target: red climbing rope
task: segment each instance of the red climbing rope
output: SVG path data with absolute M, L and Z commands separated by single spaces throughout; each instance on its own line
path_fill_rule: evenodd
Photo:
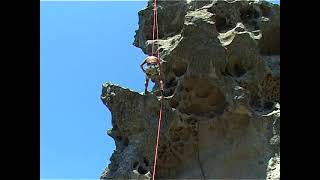
M 157 159 L 158 149 L 159 142 L 160 136 L 161 118 L 162 120 L 162 100 L 161 103 L 159 115 L 158 128 L 157 135 L 157 139 L 155 151 L 154 163 L 153 170 L 153 178 L 151 179 L 155 180 L 156 168 Z
M 152 32 L 153 30 L 152 34 L 153 32 L 152 36 L 153 40 L 152 45 L 152 52 L 151 54 L 153 57 L 154 53 L 154 46 L 155 34 L 156 22 L 155 24 L 156 20 L 156 8 L 155 10 L 156 7 L 154 3 L 153 16 L 153 28 Z
M 162 114 L 163 109 L 162 100 L 163 94 L 161 94 L 160 107 L 159 117 L 157 131 L 157 136 L 156 143 L 154 160 L 153 173 L 153 178 L 151 179 L 155 180 L 156 170 L 157 161 L 158 149 L 160 137 L 160 130 L 161 126 Z M 159 38 L 158 25 L 158 20 L 157 15 L 158 17 L 157 8 L 157 0 L 154 0 L 154 7 L 153 12 L 154 10 L 153 17 L 153 38 L 152 51 L 152 55 L 154 55 L 155 33 L 156 35 L 156 40 L 160 39 Z M 160 81 L 160 87 L 162 90 L 163 86 L 163 85 L 160 62 L 159 43 L 156 50 L 157 54 L 158 62 Z M 156 34 L 155 32 L 156 30 Z

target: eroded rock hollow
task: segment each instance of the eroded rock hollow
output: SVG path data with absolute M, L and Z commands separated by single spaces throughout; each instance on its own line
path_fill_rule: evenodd
M 162 66 L 162 70 L 165 76 L 165 89 L 164 94 L 173 98 L 163 100 L 163 118 L 161 127 L 156 179 L 280 179 L 280 6 L 264 1 L 227 0 L 211 1 L 188 0 L 170 1 L 158 1 L 159 41 L 152 42 L 153 2 L 149 1 L 146 8 L 139 12 L 139 28 L 136 32 L 134 46 L 142 49 L 145 54 L 150 54 L 152 43 L 158 43 L 161 59 L 165 61 Z M 155 94 L 144 95 L 110 83 L 104 83 L 101 98 L 112 114 L 112 122 L 113 128 L 107 132 L 115 140 L 116 148 L 111 158 L 111 162 L 102 174 L 101 179 L 150 179 L 152 175 L 160 102 Z

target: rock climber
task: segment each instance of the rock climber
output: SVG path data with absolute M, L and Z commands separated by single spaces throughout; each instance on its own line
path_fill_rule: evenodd
M 153 56 L 148 56 L 143 62 L 140 66 L 142 70 L 146 75 L 145 86 L 145 94 L 149 93 L 148 92 L 148 89 L 147 91 L 149 81 L 151 78 L 151 81 L 155 83 L 158 88 L 160 84 L 160 88 L 162 95 L 163 93 L 163 83 L 162 79 L 164 78 L 160 78 L 160 68 L 159 66 L 160 62 L 157 57 Z M 147 68 L 145 71 L 144 66 L 146 64 L 147 64 Z

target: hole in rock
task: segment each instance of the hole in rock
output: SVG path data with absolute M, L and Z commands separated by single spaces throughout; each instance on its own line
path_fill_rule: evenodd
M 143 175 L 147 173 L 147 170 L 140 166 L 138 167 L 138 171 L 140 174 L 144 174 Z
M 177 79 L 176 81 L 175 77 L 173 77 L 169 79 L 166 84 L 166 87 L 171 88 L 169 87 L 173 87 L 177 85 Z
M 178 77 L 179 77 L 186 73 L 187 69 L 187 64 L 183 62 L 177 62 L 173 64 L 173 73 Z
M 174 98 L 173 98 L 171 99 L 170 99 L 169 103 L 171 107 L 171 108 L 175 108 L 179 105 L 178 101 Z
M 225 32 L 225 31 L 227 28 L 227 22 L 226 18 L 218 15 L 216 15 L 215 18 L 215 22 L 216 28 L 218 32 Z
M 139 163 L 136 161 L 133 165 L 134 170 L 138 165 Z
M 267 17 L 269 17 L 271 14 L 271 7 L 267 5 L 263 4 L 262 4 L 259 6 L 262 14 L 262 16 Z
M 186 93 L 186 96 L 190 96 L 194 93 L 196 96 L 192 98 L 188 101 L 184 102 L 181 111 L 187 114 L 193 114 L 203 116 L 207 113 L 209 113 L 213 111 L 220 111 L 219 107 L 220 108 L 224 108 L 222 106 L 218 106 L 218 105 L 222 105 L 225 103 L 225 99 L 224 95 L 219 88 L 214 85 L 209 79 L 204 78 L 190 77 L 192 78 L 185 79 L 183 82 L 186 87 L 194 87 L 193 90 L 188 93 Z M 218 107 L 217 108 L 213 108 L 210 106 L 214 105 Z
M 144 162 L 145 166 L 149 166 L 149 161 L 145 158 L 144 157 Z
M 248 8 L 244 8 L 240 10 L 240 19 L 245 23 L 246 23 L 251 20 L 254 19 L 260 18 L 259 17 L 259 12 L 252 7 L 246 7 Z
M 235 64 L 233 68 L 234 74 L 235 76 L 239 77 L 245 74 L 246 72 L 246 70 L 242 67 L 243 66 L 239 64 Z
M 273 109 L 274 103 L 272 102 L 268 102 L 270 101 L 264 103 L 264 108 L 269 110 Z

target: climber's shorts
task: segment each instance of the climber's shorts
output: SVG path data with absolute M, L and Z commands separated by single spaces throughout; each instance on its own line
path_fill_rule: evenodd
M 146 74 L 148 79 L 150 79 L 154 82 L 158 77 L 159 76 L 159 72 L 157 68 L 158 67 L 150 66 L 152 67 L 148 67 L 146 70 Z

